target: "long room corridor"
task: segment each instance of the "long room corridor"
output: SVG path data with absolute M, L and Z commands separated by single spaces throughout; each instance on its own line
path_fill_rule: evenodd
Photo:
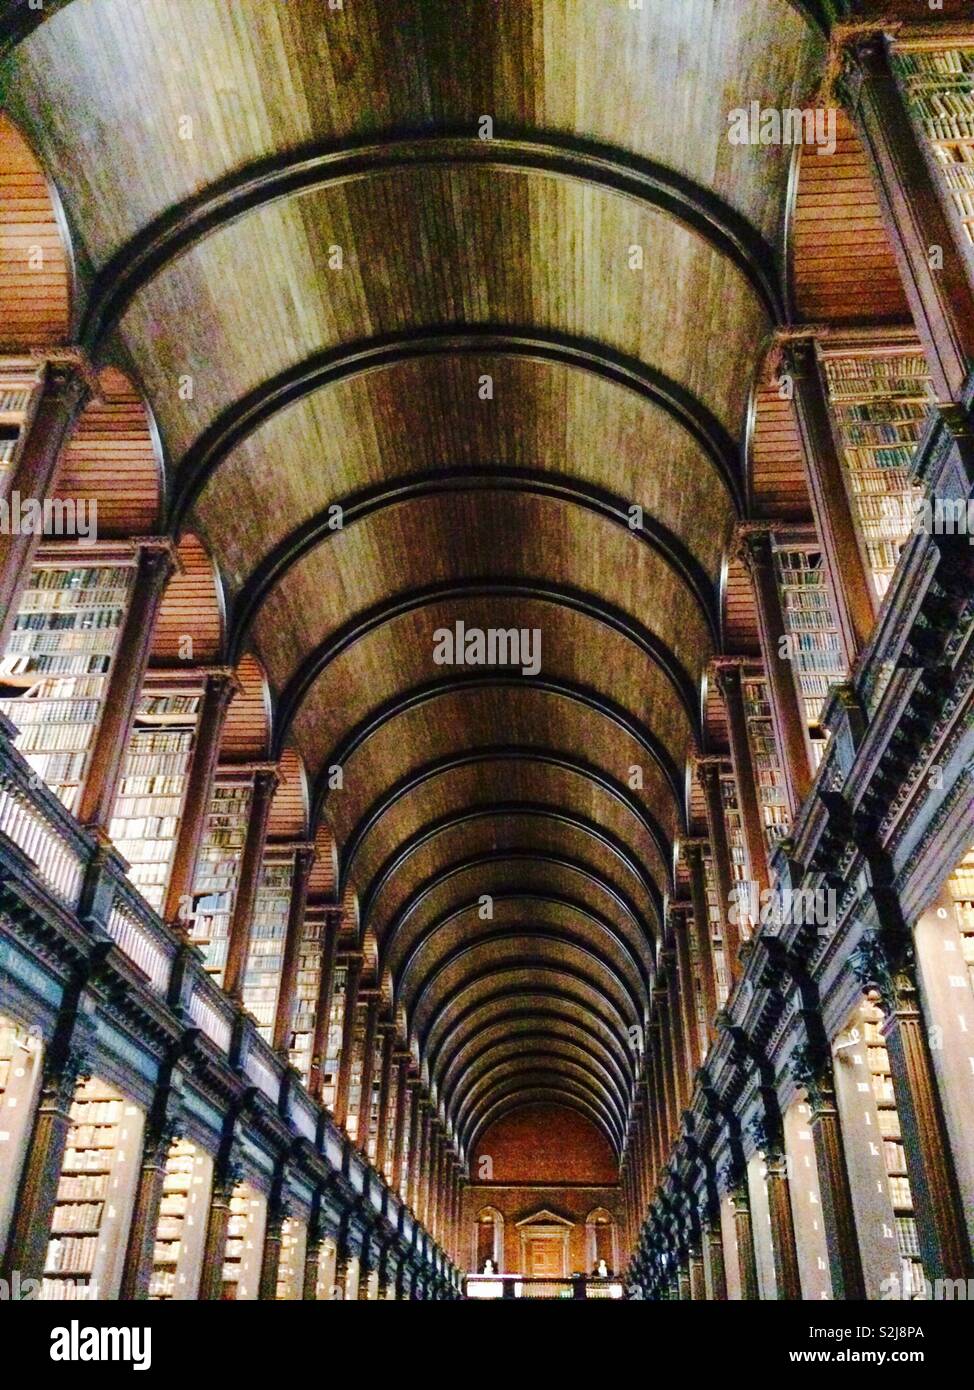
M 974 10 L 955 0 L 225 0 L 6 0 L 0 22 L 0 1277 L 38 1302 L 921 1302 L 974 1297 L 974 718 Z

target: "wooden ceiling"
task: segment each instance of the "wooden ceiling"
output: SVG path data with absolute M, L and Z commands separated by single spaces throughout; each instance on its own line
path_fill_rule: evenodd
M 760 348 L 783 313 L 778 246 L 786 212 L 790 150 L 730 144 L 726 114 L 752 100 L 780 108 L 814 92 L 822 65 L 822 39 L 787 0 L 646 0 L 642 10 L 594 0 L 367 0 L 334 11 L 321 1 L 75 0 L 26 25 L 2 70 L 10 110 L 59 188 L 83 272 L 80 340 L 101 362 L 134 364 L 164 444 L 167 524 L 195 537 L 194 565 L 212 555 L 227 603 L 224 659 L 243 659 L 244 691 L 232 704 L 224 762 L 283 755 L 287 771 L 273 803 L 271 834 L 280 841 L 324 836 L 315 895 L 341 894 L 408 1024 L 409 1037 L 465 1150 L 484 1122 L 529 1093 L 568 1097 L 621 1149 L 634 1080 L 628 1029 L 645 1021 L 675 842 L 687 829 L 683 769 L 694 748 L 722 741 L 719 709 L 701 702 L 701 679 L 719 642 L 722 569 L 733 525 L 749 507 L 741 447 Z M 540 672 L 435 664 L 434 634 L 461 621 L 468 627 L 539 630 Z M 761 422 L 750 488 L 774 489 L 774 469 L 791 465 L 786 425 Z M 753 623 L 732 565 L 725 622 L 732 649 L 753 651 Z M 217 600 L 205 640 L 220 645 Z

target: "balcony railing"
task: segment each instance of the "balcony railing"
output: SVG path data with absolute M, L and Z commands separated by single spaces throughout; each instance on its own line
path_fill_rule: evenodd
M 538 1300 L 583 1299 L 625 1299 L 625 1289 L 621 1280 L 578 1274 L 561 1278 L 548 1278 L 507 1274 L 469 1274 L 464 1279 L 464 1293 L 466 1298 L 483 1300 L 502 1299 L 534 1299 Z

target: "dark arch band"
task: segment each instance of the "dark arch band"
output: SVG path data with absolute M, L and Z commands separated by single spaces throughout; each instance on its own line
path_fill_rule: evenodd
M 648 923 L 634 905 L 612 885 L 605 882 L 592 867 L 570 858 L 541 851 L 492 850 L 469 856 L 432 875 L 419 886 L 407 902 L 396 914 L 380 942 L 380 973 L 383 968 L 387 948 L 386 943 L 394 939 L 400 928 L 428 895 L 450 880 L 478 868 L 484 868 L 499 864 L 523 863 L 552 865 L 567 870 L 593 884 L 615 902 L 619 909 L 638 928 L 644 932 L 647 941 L 652 942 L 654 938 Z
M 387 883 L 411 854 L 444 831 L 473 821 L 521 815 L 532 816 L 569 826 L 589 835 L 607 848 L 642 886 L 658 914 L 660 923 L 664 920 L 662 897 L 655 881 L 630 854 L 629 847 L 616 836 L 588 819 L 541 803 L 503 802 L 447 815 L 420 828 L 401 845 L 378 870 L 361 898 L 360 917 L 363 927 L 367 925 L 372 904 Z
M 634 1000 L 637 1014 L 648 1009 L 648 996 L 651 985 L 650 973 L 634 954 L 629 944 L 613 924 L 582 902 L 550 890 L 518 890 L 513 885 L 490 894 L 494 903 L 542 903 L 569 909 L 575 916 L 586 921 L 611 940 L 646 993 L 646 1000 Z M 449 909 L 430 924 L 421 939 L 414 943 L 398 970 L 394 987 L 397 1003 L 403 1002 L 410 1011 L 412 999 L 420 997 L 423 991 L 419 983 L 410 993 L 408 1002 L 401 997 L 402 981 L 420 954 L 438 932 L 479 907 L 479 899 L 475 898 Z M 501 922 L 496 929 L 471 938 L 451 952 L 421 979 L 432 981 L 441 969 L 446 968 L 466 951 L 493 941 L 513 939 L 509 924 Z M 564 928 L 552 926 L 532 929 L 518 935 L 541 939 L 569 939 Z M 631 993 L 615 962 L 606 961 L 605 968 Z M 594 946 L 581 943 L 579 948 L 600 955 Z
M 191 507 L 212 473 L 240 442 L 279 411 L 321 389 L 362 374 L 414 360 L 440 356 L 507 356 L 558 363 L 591 373 L 631 391 L 669 414 L 695 441 L 714 466 L 742 516 L 745 506 L 738 447 L 722 422 L 687 389 L 658 370 L 595 339 L 531 325 L 465 324 L 427 326 L 331 347 L 289 367 L 226 408 L 195 441 L 180 462 L 178 477 L 173 479 L 167 525 L 176 532 L 183 527 Z
M 714 192 L 675 171 L 630 151 L 561 133 L 524 131 L 497 125 L 492 140 L 484 141 L 468 126 L 445 127 L 437 131 L 394 130 L 369 142 L 346 140 L 280 152 L 232 172 L 200 192 L 166 209 L 115 253 L 95 277 L 82 329 L 82 343 L 95 352 L 138 294 L 163 268 L 212 234 L 248 213 L 282 199 L 359 180 L 424 169 L 453 169 L 464 166 L 547 175 L 580 182 L 629 198 L 686 226 L 740 271 L 773 321 L 781 322 L 783 311 L 773 248 L 750 221 Z
M 693 596 L 715 643 L 721 638 L 716 585 L 681 539 L 655 518 L 645 516 L 639 528 L 630 524 L 628 502 L 604 489 L 540 471 L 500 468 L 486 472 L 441 470 L 374 485 L 331 504 L 340 508 L 343 525 L 335 529 L 330 523 L 329 509 L 310 518 L 276 545 L 248 577 L 234 604 L 230 649 L 239 652 L 261 606 L 294 566 L 317 548 L 343 534 L 350 527 L 392 507 L 413 501 L 470 493 L 523 494 L 566 502 L 608 520 L 659 555 Z
M 456 769 L 477 764 L 502 761 L 534 762 L 571 772 L 597 785 L 622 804 L 643 826 L 656 845 L 665 864 L 669 866 L 672 856 L 672 845 L 656 818 L 634 797 L 628 788 L 593 765 L 560 753 L 554 749 L 523 745 L 478 748 L 464 753 L 448 755 L 408 774 L 372 803 L 345 840 L 345 863 L 351 864 L 360 845 L 382 817 L 405 797 L 428 781 Z
M 621 610 L 588 593 L 567 586 L 506 579 L 477 579 L 439 582 L 389 598 L 356 615 L 311 651 L 291 676 L 276 702 L 274 748 L 279 756 L 298 708 L 315 682 L 332 662 L 382 625 L 437 602 L 503 598 L 517 598 L 563 607 L 592 619 L 626 638 L 664 673 L 673 688 L 697 744 L 703 740 L 699 688 L 672 650 L 638 621 Z M 330 753 L 326 766 L 333 764 L 339 754 L 347 760 L 354 748 L 349 737 Z M 394 707 L 399 697 L 394 697 L 377 711 Z M 369 732 L 356 733 L 360 742 Z M 239 655 L 227 659 L 235 664 Z

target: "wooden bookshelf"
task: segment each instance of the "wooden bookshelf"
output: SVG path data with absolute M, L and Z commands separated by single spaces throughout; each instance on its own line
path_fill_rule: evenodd
M 352 1039 L 352 1062 L 350 1070 L 347 1109 L 344 1127 L 349 1137 L 354 1140 L 359 1140 L 362 1109 L 362 1090 L 361 1085 L 364 1066 L 364 1047 L 368 1008 L 366 1003 L 360 1000 L 355 1011 Z
M 846 673 L 841 641 L 833 612 L 827 584 L 824 556 L 815 544 L 790 544 L 775 545 L 775 567 L 786 630 L 795 643 L 792 670 L 804 716 L 812 766 L 817 768 L 825 749 L 825 736 L 820 723 L 821 714 L 831 686 L 843 680 Z
M 218 777 L 211 795 L 194 882 L 190 938 L 203 952 L 206 970 L 222 985 L 228 946 L 229 927 L 234 905 L 241 857 L 246 836 L 252 793 L 252 778 L 247 775 L 238 778 Z
M 389 1097 L 387 1107 L 387 1122 L 386 1127 L 383 1172 L 387 1182 L 391 1182 L 394 1159 L 394 1144 L 396 1112 L 398 1101 L 399 1079 L 399 1066 L 394 1063 L 390 1070 L 389 1081 Z
M 896 566 L 900 550 L 912 531 L 913 496 L 909 481 L 912 459 L 933 400 L 926 360 L 917 348 L 898 350 L 822 354 L 826 388 L 838 442 L 844 480 L 861 552 L 879 598 L 885 594 Z
M 972 988 L 974 988 L 974 848 L 967 853 L 950 878 L 948 885 L 948 889 L 953 900 L 965 960 Z
M 335 968 L 326 1050 L 323 1069 L 322 1102 L 329 1110 L 334 1111 L 341 1056 L 347 976 L 347 966 L 339 961 Z
M 894 1213 L 897 1243 L 902 1268 L 903 1296 L 910 1297 L 910 1291 L 924 1290 L 923 1273 L 916 1222 L 888 1054 L 882 1029 L 883 1017 L 881 1009 L 866 1001 L 860 1010 L 867 1061 L 878 1117 L 880 1135 L 890 1199 Z
M 711 945 L 714 964 L 716 991 L 718 1007 L 723 1007 L 728 997 L 730 982 L 725 958 L 722 935 L 720 906 L 712 857 L 708 848 L 703 857 L 705 882 L 711 937 Z
M 70 1125 L 63 1158 L 40 1298 L 47 1300 L 85 1300 L 117 1297 L 129 1215 L 139 1175 L 143 1113 L 104 1081 L 94 1078 L 78 1083 L 70 1114 Z
M 282 1228 L 281 1247 L 275 1298 L 281 1301 L 293 1301 L 302 1300 L 303 1294 L 305 1257 L 307 1244 L 307 1227 L 305 1222 L 292 1218 L 286 1218 Z
M 213 1165 L 211 1156 L 184 1138 L 173 1142 L 167 1156 L 162 1198 L 153 1253 L 153 1266 L 148 1296 L 152 1300 L 192 1300 L 196 1298 L 201 1274 L 208 1216 L 208 1207 Z
M 702 982 L 703 963 L 697 936 L 697 926 L 695 922 L 692 930 L 688 934 L 691 971 L 694 987 L 694 1013 L 696 1024 L 699 1059 L 705 1057 L 709 1047 L 708 1028 L 709 1021 L 707 1017 L 705 997 Z
M 746 841 L 742 814 L 738 803 L 736 786 L 732 771 L 728 769 L 720 775 L 720 787 L 731 862 L 731 868 L 734 886 L 739 888 L 749 883 L 749 871 Z M 738 900 L 739 922 L 738 926 L 742 941 L 751 936 L 751 928 L 746 916 L 749 900 L 745 886 Z
M 89 751 L 100 719 L 110 670 L 135 571 L 131 567 L 110 564 L 56 565 L 46 563 L 33 567 L 0 667 L 0 710 L 15 723 L 19 731 L 15 743 L 38 775 L 72 811 L 75 807 L 86 774 Z
M 309 1079 L 316 1013 L 321 980 L 321 963 L 324 917 L 309 909 L 305 914 L 298 966 L 295 996 L 295 1007 L 289 1049 L 289 1061 L 298 1071 L 307 1086 Z
M 363 1112 L 367 1119 L 366 1149 L 369 1160 L 374 1163 L 378 1144 L 378 1125 L 380 1101 L 383 1044 L 381 1031 L 377 1029 L 373 1052 L 372 1080 L 370 1094 L 366 1099 Z
M 261 1035 L 271 1042 L 280 983 L 294 866 L 292 853 L 287 858 L 265 857 L 256 893 L 248 956 L 243 985 L 243 1005 L 254 1017 Z
M 262 1260 L 266 1217 L 266 1197 L 246 1182 L 239 1182 L 230 1197 L 230 1211 L 222 1272 L 222 1301 L 253 1300 L 257 1298 Z
M 138 704 L 134 724 L 128 740 L 122 776 L 110 826 L 110 837 L 129 864 L 128 876 L 153 908 L 162 911 L 181 816 L 203 690 L 201 683 L 176 689 L 144 691 Z
M 41 382 L 37 363 L 18 359 L 0 360 L 0 497 L 7 497 L 11 488 L 12 468 L 19 441 L 33 411 L 35 395 Z
M 974 242 L 974 46 L 935 48 L 925 46 L 921 48 L 894 47 L 892 57 L 893 67 L 903 86 L 910 110 L 932 152 L 946 191 L 957 213 L 968 241 Z
M 0 1015 L 0 1249 L 5 1246 L 11 1220 L 19 1179 L 29 1142 L 40 1084 L 42 1051 L 39 1036 L 33 1036 L 13 1020 Z
M 765 675 L 745 676 L 742 682 L 745 717 L 751 753 L 757 781 L 757 793 L 762 816 L 766 843 L 770 852 L 790 831 L 790 817 L 787 805 L 786 782 L 779 755 L 773 719 L 769 686 Z

